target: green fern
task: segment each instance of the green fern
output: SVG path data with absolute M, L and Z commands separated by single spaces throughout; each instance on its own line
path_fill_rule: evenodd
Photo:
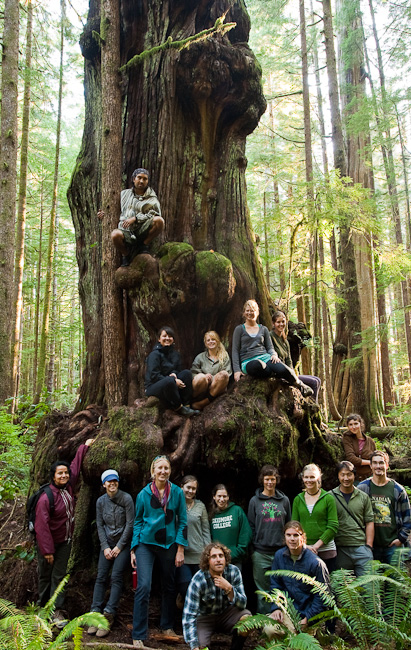
M 0 599 L 0 650 L 63 650 L 67 647 L 66 640 L 73 636 L 74 650 L 81 650 L 81 641 L 84 627 L 94 625 L 108 629 L 109 625 L 103 614 L 93 612 L 87 613 L 68 622 L 66 626 L 60 632 L 54 641 L 51 621 L 55 608 L 56 597 L 64 588 L 69 578 L 67 575 L 61 582 L 52 597 L 43 608 L 39 609 L 32 605 L 28 607 L 26 611 L 21 611 L 10 602 Z

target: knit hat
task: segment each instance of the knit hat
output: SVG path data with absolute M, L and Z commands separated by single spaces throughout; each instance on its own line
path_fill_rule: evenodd
M 102 473 L 101 478 L 101 479 L 103 486 L 105 482 L 108 481 L 114 480 L 119 481 L 119 475 L 116 470 L 111 469 L 107 469 Z

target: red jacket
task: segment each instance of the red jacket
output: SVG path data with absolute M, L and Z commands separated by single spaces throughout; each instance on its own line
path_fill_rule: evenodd
M 69 521 L 65 504 L 60 490 L 51 483 L 50 487 L 53 493 L 54 499 L 54 511 L 52 516 L 50 516 L 50 506 L 48 497 L 46 493 L 41 494 L 36 506 L 35 529 L 37 544 L 40 552 L 43 556 L 55 553 L 55 544 L 60 543 L 72 538 L 74 527 L 74 517 Z M 74 489 L 79 477 L 83 459 L 89 448 L 88 446 L 82 444 L 78 449 L 75 457 L 70 466 L 71 475 L 70 480 L 65 489 L 73 501 L 73 513 L 74 511 Z

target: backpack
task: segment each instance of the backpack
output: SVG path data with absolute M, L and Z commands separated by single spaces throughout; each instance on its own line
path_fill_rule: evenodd
M 30 533 L 32 533 L 35 537 L 35 528 L 36 508 L 39 498 L 45 492 L 49 500 L 50 516 L 52 516 L 54 512 L 54 496 L 49 484 L 42 484 L 37 491 L 30 496 L 28 500 L 26 505 L 27 523 L 27 527 Z

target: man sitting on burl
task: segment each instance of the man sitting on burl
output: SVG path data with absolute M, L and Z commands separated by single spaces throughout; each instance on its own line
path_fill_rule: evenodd
M 132 173 L 132 187 L 121 191 L 121 213 L 118 228 L 112 231 L 112 240 L 115 247 L 122 255 L 122 261 L 121 266 L 128 266 L 137 254 L 149 253 L 148 245 L 163 231 L 164 221 L 161 215 L 161 208 L 156 194 L 149 184 L 149 173 L 147 169 L 139 168 Z M 97 215 L 101 220 L 106 214 L 100 210 Z
M 231 650 L 241 650 L 246 639 L 239 635 L 234 627 L 237 622 L 252 614 L 246 608 L 246 598 L 240 570 L 229 562 L 231 558 L 229 549 L 219 542 L 212 542 L 204 548 L 199 563 L 200 569 L 193 577 L 188 588 L 182 619 L 184 637 L 191 650 L 198 650 L 209 645 L 213 632 L 224 632 L 232 635 Z

